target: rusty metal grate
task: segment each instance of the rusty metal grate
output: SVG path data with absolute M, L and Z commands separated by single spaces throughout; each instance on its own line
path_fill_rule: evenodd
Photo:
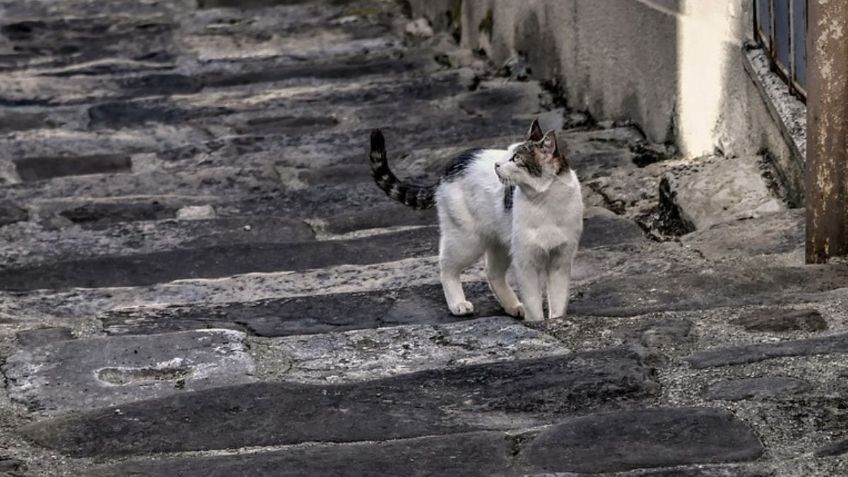
M 806 99 L 806 74 L 807 0 L 754 0 L 754 29 L 756 39 L 768 53 L 773 70 L 787 82 L 791 93 L 804 100 Z

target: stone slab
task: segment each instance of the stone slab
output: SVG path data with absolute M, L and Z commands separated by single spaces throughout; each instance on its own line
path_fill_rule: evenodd
M 31 348 L 40 346 L 54 342 L 74 339 L 74 335 L 70 329 L 65 327 L 54 327 L 50 328 L 41 328 L 19 331 L 16 335 L 17 343 L 22 347 L 27 348 Z
M 84 227 L 99 228 L 116 223 L 124 222 L 161 220 L 175 217 L 177 208 L 162 203 L 156 200 L 125 203 L 101 202 L 81 205 L 61 211 L 59 215 L 71 221 Z
M 629 325 L 621 325 L 616 333 L 623 338 L 636 341 L 647 347 L 651 348 L 674 345 L 679 345 L 686 342 L 692 341 L 694 338 L 691 333 L 693 326 L 692 321 L 680 318 L 667 318 L 648 321 L 635 326 Z
M 207 305 L 202 303 L 161 307 L 129 308 L 105 312 L 97 317 L 102 321 L 105 333 L 112 335 L 161 333 L 171 331 L 210 328 L 227 328 L 240 330 L 258 336 L 270 337 L 334 332 L 412 324 L 435 324 L 465 321 L 467 317 L 460 318 L 452 316 L 446 306 L 441 284 L 359 292 L 327 294 Z M 503 311 L 490 292 L 487 284 L 480 282 L 464 283 L 467 296 L 475 306 L 475 316 L 500 315 Z
M 0 201 L 0 227 L 28 220 L 29 218 L 29 214 L 27 210 L 9 201 Z
M 152 336 L 96 338 L 54 342 L 39 347 L 22 349 L 10 356 L 3 367 L 11 398 L 33 410 L 50 412 L 87 409 L 110 406 L 207 388 L 251 382 L 254 368 L 253 359 L 246 352 L 242 333 L 229 330 L 205 330 Z
M 495 475 L 507 475 L 512 465 L 510 455 L 513 441 L 501 432 L 477 432 L 444 436 L 407 439 L 384 442 L 307 446 L 276 451 L 226 456 L 184 458 L 129 462 L 97 469 L 86 475 L 93 477 L 109 477 L 119 475 L 136 475 L 169 477 L 177 475 L 184 477 L 228 477 L 236 475 L 279 477 L 343 476 L 347 475 L 366 476 L 390 475 L 416 477 L 449 475 L 489 477 Z
M 385 262 L 437 254 L 438 231 L 434 228 L 422 228 L 347 240 L 240 244 L 191 248 L 134 255 L 106 256 L 57 262 L 30 267 L 12 268 L 0 271 L 0 290 L 24 290 L 78 287 L 92 288 L 147 285 L 180 279 L 199 278 L 212 278 L 252 272 L 295 271 L 345 264 L 355 265 Z
M 392 475 L 415 476 L 453 475 L 486 477 L 493 476 L 551 476 L 551 472 L 542 474 L 538 465 L 523 458 L 522 449 L 531 448 L 540 440 L 564 431 L 563 427 L 575 421 L 581 426 L 610 417 L 594 414 L 549 427 L 538 438 L 536 433 L 476 432 L 378 442 L 297 446 L 273 451 L 219 456 L 205 456 L 126 461 L 116 465 L 102 467 L 86 474 L 92 477 L 119 475 L 223 477 L 233 475 L 276 476 L 351 475 Z M 550 451 L 562 453 L 553 456 L 549 471 L 562 476 L 590 475 L 585 473 L 566 473 L 577 465 L 594 469 L 615 465 L 622 455 L 654 450 L 658 453 L 641 459 L 649 464 L 663 464 L 675 458 L 690 464 L 717 461 L 749 460 L 759 444 L 740 423 L 718 411 L 687 409 L 674 413 L 684 419 L 667 433 L 655 428 L 657 419 L 645 415 L 647 411 L 632 411 L 633 415 L 644 428 L 644 433 L 635 436 L 634 448 L 624 448 L 619 452 L 606 452 L 589 462 L 578 463 L 568 459 L 575 453 L 585 452 L 573 443 Z M 765 477 L 771 474 L 729 465 L 702 465 L 695 467 L 676 467 L 672 469 L 645 469 L 627 473 L 625 477 Z M 699 431 L 712 431 L 716 433 L 704 439 L 712 441 L 712 446 L 700 449 L 697 442 L 677 441 L 667 442 L 677 436 L 694 434 Z M 747 449 L 731 449 L 727 457 L 718 453 L 732 443 L 747 445 Z M 665 456 L 661 447 L 668 443 L 675 455 Z M 722 438 L 731 438 L 728 443 L 715 442 Z
M 92 221 L 80 222 L 78 227 L 70 226 L 58 229 L 33 228 L 21 229 L 7 235 L 10 240 L 5 243 L 0 242 L 0 268 L 13 268 L 87 257 L 106 256 L 131 253 L 140 254 L 188 248 L 274 242 L 306 242 L 315 238 L 312 229 L 302 221 L 271 217 L 192 219 L 149 221 L 134 221 L 126 223 L 109 223 L 120 218 L 132 219 L 125 214 L 133 210 L 117 209 L 116 215 L 100 216 L 90 216 Z
M 119 411 L 107 409 L 37 422 L 20 428 L 22 435 L 37 444 L 75 456 L 112 456 L 133 454 L 294 444 L 306 442 L 347 442 L 397 439 L 483 430 L 508 429 L 541 424 L 559 416 L 596 409 L 608 409 L 640 401 L 656 389 L 648 369 L 634 351 L 623 347 L 554 357 L 426 371 L 368 382 L 319 386 L 288 383 L 259 383 L 178 394 L 165 398 L 122 405 Z
M 655 409 L 629 410 L 573 418 L 544 431 L 529 443 L 521 456 L 534 466 L 552 472 L 579 472 L 590 473 L 613 472 L 652 467 L 668 467 L 687 464 L 749 461 L 758 458 L 763 453 L 763 446 L 750 428 L 727 411 L 707 408 L 659 408 Z
M 126 155 L 93 155 L 89 156 L 67 157 L 26 157 L 13 160 L 19 177 L 25 181 L 33 181 L 73 175 L 104 174 L 112 173 L 129 172 L 132 166 L 131 158 Z
M 845 454 L 848 450 L 848 439 L 840 439 L 821 446 L 814 451 L 814 454 L 818 457 L 824 457 L 837 456 Z
M 668 199 L 678 210 L 681 218 L 696 230 L 705 230 L 714 225 L 783 211 L 787 209 L 786 205 L 772 194 L 763 175 L 760 164 L 761 158 L 754 156 L 732 158 L 702 158 L 690 166 L 665 175 L 664 181 L 667 185 Z
M 434 209 L 420 211 L 411 209 L 401 204 L 383 202 L 374 205 L 366 210 L 346 212 L 327 217 L 321 219 L 326 225 L 323 230 L 330 233 L 341 234 L 361 230 L 397 226 L 415 226 L 434 225 L 438 223 L 436 214 Z
M 826 321 L 817 310 L 810 308 L 805 309 L 764 309 L 751 312 L 731 322 L 736 325 L 741 326 L 749 331 L 781 332 L 798 331 L 810 332 L 827 330 L 828 326 Z
M 319 384 L 349 382 L 387 377 L 424 370 L 445 368 L 511 360 L 518 360 L 565 354 L 569 351 L 561 342 L 550 336 L 527 327 L 510 317 L 496 317 L 462 321 L 444 325 L 411 325 L 372 330 L 362 330 L 340 333 L 285 337 L 273 341 L 269 346 L 282 352 L 290 366 L 280 377 L 288 381 Z
M 710 400 L 724 400 L 729 401 L 778 399 L 806 392 L 811 388 L 809 382 L 796 378 L 784 376 L 762 376 L 764 377 L 732 379 L 720 381 L 712 384 L 703 393 L 704 398 Z
M 605 214 L 594 214 L 590 215 L 584 219 L 584 227 L 580 243 L 580 249 L 595 248 L 628 244 L 636 244 L 643 243 L 647 241 L 642 231 L 636 223 L 623 217 L 609 213 Z
M 808 356 L 826 354 L 841 354 L 848 353 L 848 333 L 830 336 L 799 340 L 716 348 L 695 353 L 689 356 L 686 360 L 695 368 L 703 368 L 752 363 L 777 358 L 799 356 Z
M 707 269 L 676 266 L 661 271 L 631 272 L 624 274 L 614 274 L 577 291 L 569 306 L 569 314 L 603 316 L 631 316 L 661 311 L 676 311 L 709 309 L 719 307 L 736 307 L 744 304 L 757 305 L 768 303 L 773 305 L 801 303 L 810 300 L 804 295 L 832 290 L 843 287 L 848 280 L 848 270 L 837 267 L 817 266 L 785 266 L 764 264 L 760 262 L 737 262 L 731 263 L 714 263 Z
M 6 196 L 16 201 L 54 199 L 84 199 L 128 196 L 158 196 L 166 198 L 170 195 L 203 196 L 216 196 L 222 199 L 229 197 L 241 197 L 247 194 L 271 194 L 280 193 L 281 187 L 278 176 L 269 168 L 259 169 L 251 169 L 233 166 L 223 167 L 195 167 L 190 170 L 168 170 L 158 169 L 115 174 L 69 175 L 56 177 L 49 181 L 33 181 L 16 184 L 8 188 Z
M 696 249 L 708 259 L 718 259 L 728 257 L 743 257 L 764 254 L 783 254 L 803 250 L 805 241 L 805 222 L 804 209 L 790 209 L 785 212 L 767 215 L 763 217 L 715 225 L 709 229 L 696 231 L 680 237 L 681 242 L 686 246 Z

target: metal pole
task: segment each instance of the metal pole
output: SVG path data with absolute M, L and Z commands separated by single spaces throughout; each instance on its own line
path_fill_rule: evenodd
M 807 133 L 805 193 L 807 210 L 806 219 L 806 263 L 825 263 L 832 257 L 848 255 L 848 0 L 809 0 L 807 48 L 808 61 Z

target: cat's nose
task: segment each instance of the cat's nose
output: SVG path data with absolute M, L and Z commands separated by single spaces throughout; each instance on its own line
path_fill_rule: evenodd
M 495 163 L 494 167 L 497 169 L 501 166 L 500 165 L 499 163 Z

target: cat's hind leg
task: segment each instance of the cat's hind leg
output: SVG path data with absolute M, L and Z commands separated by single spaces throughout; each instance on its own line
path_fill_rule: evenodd
M 440 240 L 439 255 L 441 281 L 448 307 L 453 315 L 462 316 L 473 313 L 473 305 L 466 300 L 460 278 L 461 272 L 476 261 L 482 256 L 484 249 L 482 241 L 477 237 L 458 230 L 443 230 Z
M 489 286 L 495 297 L 506 312 L 508 314 L 514 317 L 524 317 L 524 309 L 515 293 L 506 280 L 506 273 L 510 265 L 510 258 L 508 250 L 503 246 L 499 244 L 490 244 L 486 251 L 486 273 Z

